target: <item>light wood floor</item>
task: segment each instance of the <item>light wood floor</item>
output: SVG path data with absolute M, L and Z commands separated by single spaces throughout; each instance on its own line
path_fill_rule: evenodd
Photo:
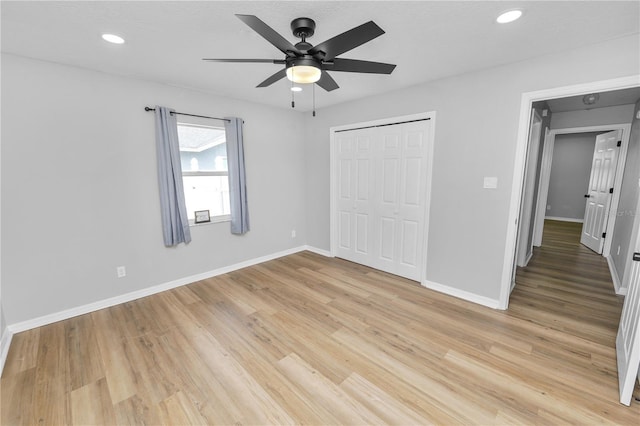
M 619 405 L 614 344 L 622 300 L 614 295 L 605 261 L 577 243 L 578 227 L 550 221 L 545 229 L 545 246 L 537 250 L 528 268 L 520 271 L 508 312 L 497 311 L 424 289 L 415 283 L 344 261 L 305 252 L 15 335 L 1 382 L 2 424 L 304 424 L 593 424 L 598 423 L 639 424 L 640 404 L 634 401 L 631 407 Z

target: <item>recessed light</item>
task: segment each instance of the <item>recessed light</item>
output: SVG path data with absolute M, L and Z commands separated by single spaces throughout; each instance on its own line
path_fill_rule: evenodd
M 289 89 L 293 92 L 301 92 L 302 90 L 302 88 L 298 86 L 294 86 Z
M 589 94 L 584 96 L 583 99 L 583 103 L 586 105 L 592 105 L 596 103 L 599 99 L 600 98 L 599 94 L 595 93 L 593 94 Z
M 122 37 L 112 34 L 102 34 L 102 37 L 105 41 L 116 44 L 121 44 L 125 43 L 125 41 Z
M 497 22 L 502 24 L 512 22 L 518 19 L 522 16 L 523 12 L 521 10 L 515 9 L 517 10 L 513 10 L 507 11 L 498 16 L 496 20 Z

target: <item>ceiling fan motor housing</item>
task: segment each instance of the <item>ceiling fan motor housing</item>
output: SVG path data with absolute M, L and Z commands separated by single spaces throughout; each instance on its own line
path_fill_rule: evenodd
M 321 61 L 317 59 L 310 55 L 306 55 L 302 57 L 292 57 L 286 58 L 286 68 L 297 66 L 309 66 L 321 69 Z
M 294 19 L 291 23 L 291 29 L 295 37 L 302 38 L 304 42 L 304 40 L 309 37 L 313 36 L 316 26 L 315 21 L 309 18 L 303 17 Z

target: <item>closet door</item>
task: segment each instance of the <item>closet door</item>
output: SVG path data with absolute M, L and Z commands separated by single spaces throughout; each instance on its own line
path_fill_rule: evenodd
M 428 122 L 417 122 L 377 128 L 376 172 L 377 180 L 374 213 L 376 224 L 374 231 L 374 266 L 385 271 L 415 280 L 420 281 L 423 263 L 425 199 L 426 179 L 426 139 Z
M 374 224 L 372 217 L 372 205 L 371 196 L 373 192 L 372 147 L 372 133 L 367 129 L 339 133 L 337 137 L 337 183 L 337 196 L 338 256 L 345 259 L 366 265 L 370 265 L 372 241 L 372 231 Z
M 335 136 L 336 186 L 334 215 L 337 228 L 337 256 L 355 262 L 414 280 L 421 281 L 424 262 L 424 251 L 427 172 L 427 139 L 429 132 L 429 121 L 415 122 L 339 132 Z

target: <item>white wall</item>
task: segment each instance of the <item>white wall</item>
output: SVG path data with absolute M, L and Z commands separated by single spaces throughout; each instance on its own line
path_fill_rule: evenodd
M 9 55 L 2 55 L 2 295 L 7 323 L 12 324 L 61 311 L 302 245 L 305 241 L 304 156 L 300 115 L 294 112 L 204 94 L 182 89 Z M 251 231 L 242 237 L 230 235 L 229 223 L 192 227 L 192 243 L 174 248 L 165 248 L 162 240 L 157 183 L 153 113 L 144 112 L 144 105 L 166 105 L 184 112 L 221 117 L 238 116 L 245 120 L 244 132 Z M 126 265 L 127 277 L 115 278 L 118 265 Z M 297 239 L 291 239 L 291 229 L 297 229 Z
M 638 220 L 640 213 L 637 209 L 638 201 L 640 194 L 640 120 L 636 117 L 640 109 L 640 99 L 635 105 L 631 131 L 620 196 L 620 201 L 618 206 L 617 215 L 612 237 L 611 253 L 610 256 L 615 266 L 616 271 L 623 284 L 627 278 L 622 276 L 625 272 L 625 267 L 631 257 L 633 252 L 633 248 L 630 241 L 632 233 L 634 220 Z
M 586 205 L 584 196 L 588 190 L 597 132 L 588 133 L 566 134 L 556 135 L 555 139 L 548 191 L 546 217 L 583 220 Z
M 320 248 L 329 250 L 329 127 L 426 111 L 436 111 L 434 164 L 427 260 L 427 279 L 453 289 L 498 301 L 501 284 L 517 132 L 522 93 L 557 87 L 640 74 L 639 38 L 635 35 L 604 43 L 531 60 L 431 82 L 405 89 L 320 110 L 315 118 L 307 118 L 306 168 L 307 172 L 307 243 Z M 498 189 L 482 190 L 483 176 L 498 176 Z M 607 61 L 593 61 L 606 56 Z

